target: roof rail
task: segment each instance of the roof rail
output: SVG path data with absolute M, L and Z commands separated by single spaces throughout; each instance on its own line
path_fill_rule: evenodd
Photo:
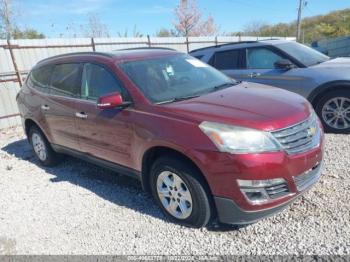
M 256 43 L 260 41 L 251 40 L 253 41 L 243 41 L 235 42 L 225 43 L 223 44 L 210 46 L 202 48 L 192 50 L 188 53 L 197 52 L 195 51 L 205 50 L 211 48 L 219 48 L 223 46 L 234 45 L 239 44 L 252 43 Z
M 259 40 L 244 41 L 232 42 L 223 44 L 210 46 L 202 48 L 192 50 L 190 53 L 198 51 L 205 50 L 211 48 L 218 48 L 223 46 L 239 44 L 252 43 L 256 43 L 265 41 L 276 40 L 283 40 L 285 39 L 273 38 L 268 38 Z
M 115 51 L 120 51 L 135 50 L 150 49 L 158 49 L 167 50 L 176 51 L 176 50 L 172 48 L 162 47 L 136 47 L 132 48 L 128 48 L 122 49 L 112 50 Z
M 61 58 L 69 56 L 82 55 L 91 55 L 104 56 L 112 58 L 113 56 L 113 55 L 109 53 L 99 52 L 89 51 L 85 51 L 87 52 L 75 52 L 62 54 L 46 58 L 38 62 L 38 64 L 42 63 L 43 62 L 48 61 L 52 59 Z

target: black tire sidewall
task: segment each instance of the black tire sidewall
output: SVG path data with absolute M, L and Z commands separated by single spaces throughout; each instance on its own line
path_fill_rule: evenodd
M 336 129 L 328 125 L 324 120 L 322 114 L 322 110 L 325 104 L 331 99 L 338 97 L 350 98 L 350 90 L 335 90 L 337 91 L 332 91 L 327 93 L 323 96 L 321 98 L 317 103 L 315 110 L 321 121 L 323 125 L 325 132 L 331 133 L 342 134 L 349 134 L 350 132 L 350 127 L 345 129 Z
M 175 159 L 167 158 L 161 158 L 154 163 L 151 170 L 150 184 L 151 188 L 152 194 L 157 203 L 168 218 L 173 222 L 187 226 L 199 228 L 208 224 L 211 216 L 211 210 L 209 200 L 203 185 L 201 179 L 198 178 L 197 171 L 193 168 Z M 157 191 L 157 177 L 164 171 L 169 171 L 174 173 L 180 177 L 184 181 L 190 192 L 192 199 L 192 212 L 190 216 L 185 219 L 179 219 L 171 215 L 164 207 L 159 198 Z

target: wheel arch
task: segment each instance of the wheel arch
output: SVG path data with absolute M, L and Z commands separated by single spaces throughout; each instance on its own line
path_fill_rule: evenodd
M 326 93 L 331 92 L 337 90 L 350 90 L 350 81 L 342 80 L 340 81 L 334 81 L 325 83 L 319 86 L 312 91 L 308 97 L 309 102 L 315 107 L 316 107 L 317 103 L 321 97 L 325 95 Z
M 143 189 L 147 192 L 150 192 L 150 187 L 149 183 L 150 179 L 150 171 L 152 163 L 158 158 L 165 155 L 174 157 L 186 162 L 197 170 L 200 177 L 209 191 L 211 198 L 212 194 L 210 187 L 206 178 L 202 171 L 196 162 L 190 157 L 184 153 L 176 149 L 170 147 L 164 146 L 153 146 L 145 151 L 142 158 L 141 175 L 141 180 Z
M 30 137 L 29 139 L 29 131 L 32 126 L 35 126 L 39 128 L 42 133 L 43 133 L 46 138 L 46 139 L 50 139 L 49 138 L 45 132 L 44 130 L 39 123 L 31 118 L 26 118 L 24 121 L 24 125 L 25 133 L 29 141 Z

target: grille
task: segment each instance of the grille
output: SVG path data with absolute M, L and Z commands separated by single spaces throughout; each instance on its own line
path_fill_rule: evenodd
M 301 153 L 311 149 L 319 145 L 320 139 L 320 128 L 317 122 L 317 116 L 313 113 L 309 118 L 304 121 L 292 126 L 272 132 L 272 134 L 278 141 L 288 154 L 292 154 Z
M 302 191 L 309 187 L 316 182 L 317 182 L 321 174 L 321 164 L 318 164 L 309 170 L 300 175 L 296 176 L 293 177 L 295 183 L 298 191 Z
M 275 199 L 286 195 L 290 193 L 288 186 L 286 182 L 280 184 L 268 187 L 265 187 L 266 192 L 269 196 L 271 199 Z

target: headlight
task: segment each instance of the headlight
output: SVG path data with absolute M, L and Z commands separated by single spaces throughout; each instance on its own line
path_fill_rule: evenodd
M 199 126 L 202 131 L 208 136 L 221 152 L 238 153 L 255 153 L 271 151 L 276 151 L 280 150 L 278 143 L 272 136 L 270 133 L 253 129 L 246 128 L 223 124 L 212 122 L 203 121 Z

